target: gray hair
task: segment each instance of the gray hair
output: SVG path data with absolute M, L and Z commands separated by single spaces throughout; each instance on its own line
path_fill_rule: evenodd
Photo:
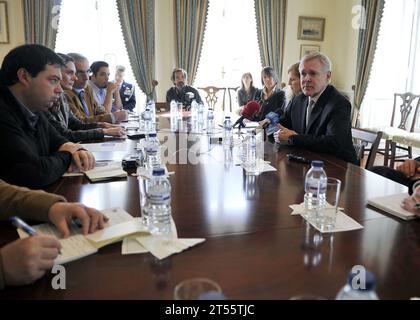
M 328 56 L 322 53 L 318 52 L 314 52 L 306 55 L 301 59 L 299 66 L 299 72 L 301 72 L 303 68 L 303 64 L 308 61 L 315 59 L 319 60 L 323 67 L 323 71 L 326 72 L 331 72 L 332 70 L 332 65 L 331 61 Z
M 76 53 L 68 53 L 67 55 L 74 59 L 74 61 L 79 61 L 84 60 L 88 61 L 88 59 L 84 56 L 82 54 Z

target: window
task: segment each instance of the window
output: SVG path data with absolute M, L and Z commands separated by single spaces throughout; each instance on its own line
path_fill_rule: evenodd
M 109 80 L 113 80 L 116 65 L 124 65 L 126 69 L 125 81 L 136 85 L 136 91 L 137 105 L 141 105 L 141 101 L 145 101 L 145 97 L 136 83 L 130 64 L 124 41 L 120 24 L 116 2 L 115 0 L 63 0 L 61 5 L 59 25 L 55 51 L 63 53 L 76 52 L 85 55 L 91 63 L 98 60 L 103 60 L 109 63 L 111 75 Z
M 253 76 L 255 86 L 260 86 L 261 61 L 258 44 L 254 2 L 253 0 L 210 0 L 207 22 L 202 52 L 194 86 L 201 87 L 212 85 L 220 87 L 235 87 L 240 86 L 242 73 L 251 72 Z
M 420 94 L 420 43 L 416 40 L 420 34 L 420 0 L 407 0 L 403 1 L 395 0 L 387 0 L 385 3 L 384 11 L 379 34 L 375 59 L 372 68 L 370 80 L 361 110 L 361 123 L 363 127 L 385 126 L 390 124 L 392 112 L 394 93 L 398 93 L 411 92 L 415 94 Z

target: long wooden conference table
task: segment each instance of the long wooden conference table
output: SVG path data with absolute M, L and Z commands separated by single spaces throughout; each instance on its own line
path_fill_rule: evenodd
M 8 288 L 0 293 L 0 299 L 172 299 L 175 285 L 188 278 L 203 277 L 212 279 L 220 285 L 228 299 L 288 299 L 294 296 L 310 295 L 333 299 L 346 280 L 348 273 L 354 265 L 362 265 L 374 273 L 377 279 L 377 293 L 381 299 L 406 299 L 420 295 L 420 224 L 418 220 L 406 222 L 367 206 L 367 198 L 404 192 L 406 188 L 363 169 L 326 155 L 264 143 L 264 157 L 278 170 L 254 176 L 246 175 L 243 168 L 232 163 L 212 159 L 214 153 L 223 153 L 223 146 L 212 143 L 207 153 L 209 158 L 205 164 L 167 164 L 168 170 L 176 173 L 170 177 L 172 189 L 172 214 L 180 238 L 205 238 L 206 242 L 160 261 L 149 253 L 125 256 L 121 255 L 121 242 L 99 249 L 97 254 L 66 264 L 66 290 L 54 290 L 51 285 L 52 273 L 28 287 Z M 299 216 L 292 216 L 289 205 L 303 202 L 304 178 L 309 166 L 301 163 L 289 162 L 286 155 L 292 153 L 313 160 L 324 160 L 327 175 L 342 180 L 340 203 L 345 213 L 364 226 L 362 230 L 322 235 L 310 226 Z M 64 178 L 47 190 L 63 195 L 70 201 L 77 201 L 99 209 L 121 207 L 134 216 L 140 216 L 138 178 L 129 175 L 128 179 L 94 184 L 83 177 Z M 16 230 L 4 222 L 0 223 L 1 245 L 17 238 Z M 97 159 L 120 159 L 125 155 L 133 152 L 134 141 L 129 141 L 127 151 L 96 154 Z M 159 134 L 181 140 L 181 134 L 168 131 Z M 160 119 L 160 128 L 168 128 L 167 119 Z

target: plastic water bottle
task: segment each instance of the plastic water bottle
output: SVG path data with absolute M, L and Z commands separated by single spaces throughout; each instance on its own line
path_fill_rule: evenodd
M 336 300 L 379 300 L 379 298 L 375 291 L 376 283 L 375 275 L 366 269 L 364 279 L 360 276 L 361 274 L 350 272 L 348 276 L 348 281 L 346 285 L 340 290 L 336 297 Z M 355 279 L 356 275 L 359 278 L 361 279 Z
M 164 169 L 162 167 L 153 169 L 152 176 L 147 185 L 147 210 L 149 222 L 149 231 L 153 234 L 166 235 L 171 232 L 171 224 L 170 220 L 171 216 L 171 186 L 169 180 L 166 178 Z
M 156 123 L 156 108 L 155 101 L 153 100 L 149 100 L 148 104 L 146 105 L 149 107 L 151 114 L 151 121 L 153 124 Z
M 171 120 L 177 118 L 178 111 L 177 104 L 175 100 L 171 100 L 170 105 L 170 112 Z
M 213 109 L 209 108 L 207 114 L 207 132 L 212 133 L 214 129 L 214 114 Z
M 161 166 L 160 145 L 159 141 L 157 138 L 157 134 L 155 133 L 150 133 L 148 138 L 146 142 L 145 143 L 144 149 L 146 156 L 146 166 L 147 168 L 153 170 L 151 169 L 157 168 Z
M 231 116 L 226 116 L 224 122 L 224 126 L 223 143 L 224 147 L 232 147 L 233 145 L 233 140 L 232 123 L 230 117 Z
M 249 129 L 247 133 L 248 138 L 247 147 L 247 154 L 246 165 L 249 169 L 250 170 L 254 172 L 257 172 L 258 166 L 257 167 L 258 162 L 257 155 L 257 145 L 256 134 L 255 130 L 254 130 Z
M 305 212 L 304 217 L 310 220 L 316 218 L 316 214 L 319 209 L 325 207 L 325 199 L 327 184 L 327 177 L 325 171 L 323 170 L 324 162 L 322 161 L 312 161 L 311 165 L 311 169 L 307 172 L 305 180 L 305 193 L 304 198 Z
M 201 104 L 198 104 L 197 115 L 198 120 L 197 120 L 199 124 L 204 124 L 205 108 L 205 107 L 203 103 L 199 103 Z
M 144 112 L 142 114 L 143 127 L 145 132 L 148 133 L 152 131 L 153 130 L 152 115 L 151 111 L 148 105 L 146 108 Z
M 194 99 L 191 104 L 191 110 L 190 108 L 191 114 L 191 120 L 192 122 L 196 122 L 198 117 L 198 105 L 195 99 Z

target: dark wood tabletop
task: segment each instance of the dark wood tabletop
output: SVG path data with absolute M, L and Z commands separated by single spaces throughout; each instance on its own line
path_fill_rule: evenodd
M 354 265 L 363 265 L 377 276 L 377 293 L 381 299 L 407 299 L 420 294 L 420 224 L 418 220 L 406 222 L 367 206 L 367 198 L 404 192 L 406 188 L 363 169 L 326 155 L 264 143 L 264 157 L 278 171 L 261 173 L 257 176 L 246 175 L 244 169 L 226 160 L 223 147 L 207 136 L 200 138 L 204 140 L 199 164 L 168 164 L 167 169 L 176 173 L 170 177 L 172 189 L 172 214 L 180 238 L 206 238 L 205 242 L 161 261 L 148 254 L 121 256 L 121 242 L 101 249 L 95 254 L 66 265 L 66 290 L 53 290 L 51 286 L 52 275 L 48 275 L 29 286 L 7 289 L 0 292 L 1 299 L 173 299 L 173 291 L 176 284 L 188 278 L 205 277 L 217 281 L 229 299 L 286 299 L 300 295 L 312 295 L 333 299 L 346 281 L 348 273 Z M 340 203 L 345 213 L 364 226 L 362 230 L 322 235 L 310 226 L 299 216 L 292 216 L 289 205 L 303 202 L 304 190 L 304 177 L 310 166 L 287 160 L 288 153 L 324 161 L 327 175 L 342 180 Z M 77 201 L 100 209 L 121 207 L 134 216 L 140 216 L 140 211 L 137 178 L 129 175 L 127 179 L 101 183 L 91 183 L 83 177 L 64 178 L 47 190 L 66 196 L 69 201 Z M 95 154 L 98 159 L 120 159 L 125 155 L 134 152 L 135 141 L 127 141 L 127 152 Z M 1 245 L 17 238 L 16 231 L 6 223 L 0 223 Z M 177 139 L 178 152 L 181 148 L 180 135 L 163 130 L 159 135 L 161 139 Z M 186 149 L 193 149 L 193 144 L 189 142 Z

